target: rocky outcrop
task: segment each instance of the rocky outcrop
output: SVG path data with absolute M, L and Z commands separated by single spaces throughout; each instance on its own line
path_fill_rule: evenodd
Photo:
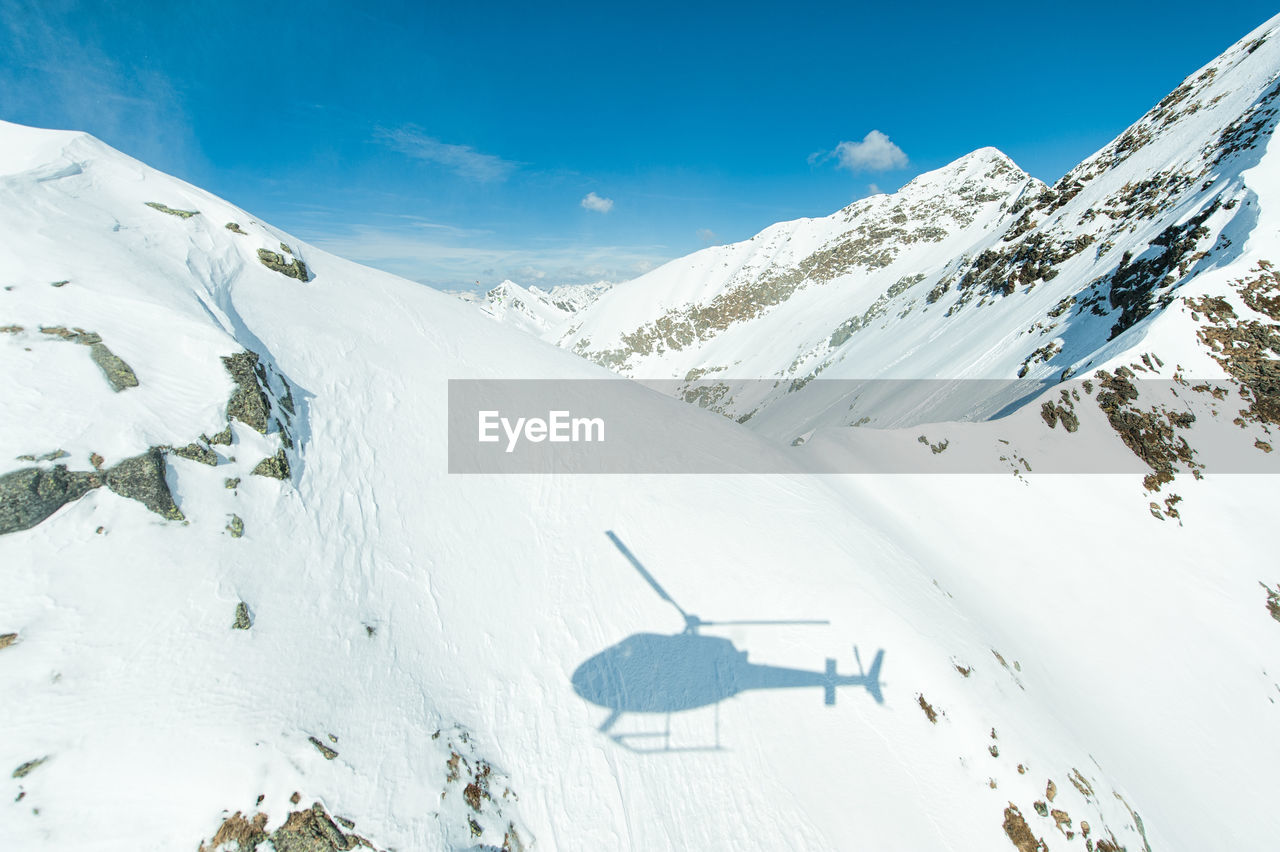
M 184 515 L 175 504 L 165 479 L 166 465 L 164 454 L 159 448 L 152 448 L 143 454 L 124 460 L 108 470 L 105 475 L 105 484 L 113 492 L 141 503 L 153 512 L 169 520 L 184 520 Z
M 162 203 L 151 201 L 153 202 L 145 202 L 146 206 L 150 207 L 160 212 L 175 216 L 184 219 L 188 219 L 194 216 L 199 215 L 199 211 L 185 210 L 172 208 Z
M 64 464 L 50 468 L 27 468 L 0 476 L 0 535 L 29 529 L 39 524 L 63 506 L 80 498 L 89 491 L 104 485 L 121 496 L 136 500 L 158 515 L 169 520 L 183 520 L 184 516 L 174 502 L 166 481 L 164 452 L 159 448 L 152 448 L 145 453 L 122 461 L 104 472 L 69 471 Z
M 100 474 L 69 471 L 65 465 L 59 465 L 51 469 L 27 468 L 0 476 L 0 535 L 29 529 L 39 524 L 63 506 L 78 499 L 89 491 L 102 485 L 104 480 Z
M 293 258 L 290 262 L 286 262 L 285 256 L 267 249 L 258 249 L 258 256 L 261 263 L 268 268 L 287 276 L 305 282 L 310 280 L 309 272 L 305 264 L 301 259 Z
M 320 802 L 316 802 L 309 808 L 290 813 L 283 824 L 271 833 L 267 832 L 268 816 L 258 812 L 248 819 L 239 811 L 224 820 L 207 844 L 201 842 L 198 852 L 212 852 L 225 849 L 254 850 L 268 840 L 275 852 L 344 852 L 359 848 L 376 849 L 368 840 L 349 831 L 355 824 L 346 825 L 348 832 L 342 830 Z
M 89 347 L 91 360 L 99 367 L 107 381 L 114 391 L 118 392 L 140 385 L 137 377 L 130 365 L 116 355 L 103 343 L 100 335 L 80 328 L 68 329 L 61 326 L 41 327 L 40 332 L 57 338 Z
M 274 456 L 264 459 L 256 465 L 251 474 L 284 480 L 290 479 L 290 466 L 284 449 L 280 449 Z
M 223 356 L 222 361 L 237 386 L 227 404 L 227 418 L 238 420 L 265 435 L 269 426 L 270 403 L 259 381 L 260 372 L 259 357 L 256 353 L 247 350 L 230 356 Z

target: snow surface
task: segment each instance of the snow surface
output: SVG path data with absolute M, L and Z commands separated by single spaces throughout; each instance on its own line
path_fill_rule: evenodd
M 455 298 L 329 255 L 196 188 L 154 171 L 87 136 L 0 124 L 0 324 L 24 328 L 1 336 L 0 474 L 32 465 L 15 459 L 64 449 L 71 469 L 89 471 L 92 452 L 111 464 L 157 445 L 181 446 L 222 429 L 233 384 L 219 358 L 249 348 L 261 356 L 277 398 L 287 379 L 296 406 L 288 481 L 249 473 L 280 441 L 237 423 L 214 468 L 170 454 L 168 481 L 187 522 L 168 521 L 105 489 L 92 491 L 32 529 L 0 537 L 0 631 L 19 634 L 0 654 L 0 769 L 49 758 L 9 786 L 0 808 L 0 849 L 195 849 L 230 812 L 260 809 L 279 825 L 294 791 L 349 819 L 378 848 L 445 850 L 500 845 L 508 823 L 535 849 L 1009 849 L 1003 823 L 1012 804 L 1051 849 L 1080 848 L 1109 836 L 1129 849 L 1267 849 L 1275 842 L 1280 751 L 1280 635 L 1258 583 L 1280 580 L 1270 539 L 1277 490 L 1274 478 L 1213 476 L 1179 484 L 1183 521 L 1152 519 L 1138 476 L 466 476 L 446 474 L 446 381 L 459 378 L 603 378 L 606 370 L 491 319 Z M 628 636 L 679 635 L 685 624 L 604 535 L 611 529 L 680 606 L 707 619 L 823 619 L 829 624 L 703 626 L 758 662 L 820 673 L 830 657 L 843 675 L 884 650 L 883 706 L 860 687 L 840 687 L 835 706 L 823 706 L 822 689 L 755 689 L 699 710 L 618 718 L 575 693 L 572 673 Z M 675 307 L 723 286 L 707 270 L 803 256 L 829 233 L 791 222 L 744 246 L 704 250 L 633 304 Z M 634 384 L 636 406 L 696 433 L 783 454 L 787 446 Z M 973 323 L 965 346 L 899 369 L 909 376 L 964 363 L 998 375 L 1019 363 L 990 322 Z M 140 386 L 113 393 L 83 347 L 40 333 L 41 325 L 92 330 L 135 370 Z M 454 750 L 489 762 L 513 796 L 472 812 L 447 767 Z M 1261 212 L 1242 253 L 1275 238 L 1264 197 L 1275 167 L 1266 156 L 1241 180 Z M 999 237 L 995 199 L 951 239 L 975 247 Z M 312 274 L 305 283 L 265 268 L 256 255 L 286 243 Z M 917 186 L 953 186 L 957 169 L 986 177 L 1004 158 L 987 149 Z M 580 316 L 624 316 L 637 282 L 613 289 Z M 1072 837 L 1035 809 L 1052 780 Z M 910 341 L 865 369 L 881 374 L 924 344 Z M 1009 168 L 999 175 L 1010 199 L 1037 187 Z M 1172 314 L 1135 333 L 1176 341 Z M 252 629 L 231 630 L 238 601 L 253 612 Z M 852 293 L 846 307 L 860 314 L 880 290 Z M 152 201 L 199 214 L 185 220 L 145 206 Z M 1250 55 L 1275 67 L 1274 38 Z M 819 314 L 801 290 L 795 317 Z M 339 753 L 329 761 L 307 739 L 313 736 Z M 749 347 L 726 340 L 726 365 Z M 244 520 L 243 538 L 225 529 L 232 513 Z M 1055 304 L 1047 281 L 1030 296 Z M 1106 351 L 1129 359 L 1132 338 Z M 910 262 L 929 265 L 936 243 Z

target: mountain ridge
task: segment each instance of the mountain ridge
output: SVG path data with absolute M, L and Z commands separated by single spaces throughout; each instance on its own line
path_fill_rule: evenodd
M 1121 363 L 1181 295 L 1202 296 L 1182 285 L 1239 260 L 1243 275 L 1257 262 L 1241 254 L 1260 191 L 1247 180 L 1274 130 L 1279 61 L 1272 19 L 1197 71 L 1117 137 L 1049 187 L 1025 174 L 995 148 L 981 148 L 910 182 L 895 194 L 865 198 L 827 217 L 779 223 L 744 242 L 702 250 L 617 287 L 544 338 L 630 377 L 674 382 L 670 394 L 705 399 L 708 382 L 715 388 L 715 409 L 754 428 L 769 429 L 764 411 L 790 408 L 788 438 L 828 423 L 805 413 L 804 386 L 814 379 L 1030 379 L 1050 381 Z M 953 242 L 939 247 L 924 202 L 948 192 Z M 844 426 L 870 418 L 872 426 L 901 419 L 893 408 L 871 411 L 852 407 Z M 972 163 L 1004 164 L 1006 172 L 994 167 L 963 195 Z M 973 405 L 940 406 L 934 419 L 974 416 Z M 1212 370 L 1185 342 L 1163 360 L 1187 357 Z M 992 399 L 982 417 L 1006 410 Z M 966 231 L 968 215 L 987 217 Z

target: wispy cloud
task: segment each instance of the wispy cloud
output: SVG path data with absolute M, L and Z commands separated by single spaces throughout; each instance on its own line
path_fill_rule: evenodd
M 697 230 L 696 234 L 699 240 L 705 243 L 710 244 L 715 243 L 719 238 L 715 232 L 708 228 L 701 228 Z
M 596 192 L 592 191 L 580 201 L 581 206 L 586 209 L 604 214 L 610 212 L 614 205 L 614 201 L 612 199 L 601 197 Z
M 311 243 L 346 258 L 442 289 L 465 289 L 479 282 L 482 287 L 494 286 L 506 277 L 521 283 L 536 281 L 552 284 L 631 280 L 674 256 L 662 246 L 586 246 L 565 241 L 545 241 L 540 245 L 509 245 L 515 241 L 499 236 L 484 236 L 466 229 L 440 230 L 434 227 L 357 225 L 332 227 L 319 233 L 296 232 Z
M 481 182 L 503 181 L 522 164 L 476 150 L 470 146 L 447 143 L 426 134 L 417 125 L 405 125 L 397 128 L 375 127 L 374 137 L 391 149 L 410 157 L 442 166 L 465 178 Z
M 889 171 L 907 166 L 908 158 L 904 151 L 882 132 L 873 129 L 859 142 L 841 140 L 832 151 L 818 152 L 810 155 L 808 160 L 811 165 L 821 164 L 835 158 L 837 168 L 843 168 L 853 172 L 872 172 Z
M 26 0 L 0 0 L 0 49 L 18 71 L 0 85 L 0 116 L 9 121 L 90 132 L 112 145 L 159 168 L 184 173 L 203 160 L 180 93 L 165 74 L 144 65 L 123 65 L 98 43 L 94 28 L 78 26 L 85 13 L 74 4 Z

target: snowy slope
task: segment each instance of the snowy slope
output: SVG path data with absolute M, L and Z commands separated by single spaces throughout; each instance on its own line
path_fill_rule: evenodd
M 1087 761 L 1090 745 L 996 677 L 962 691 L 950 657 L 981 658 L 992 641 L 932 584 L 930 574 L 820 481 L 781 478 L 451 477 L 443 473 L 444 379 L 471 376 L 598 376 L 598 367 L 493 325 L 450 297 L 324 254 L 191 187 L 152 171 L 84 136 L 4 126 L 4 209 L 3 292 L 5 381 L 4 456 L 69 454 L 43 463 L 9 462 L 10 472 L 63 465 L 92 477 L 91 453 L 106 471 L 155 445 L 211 452 L 215 466 L 168 453 L 166 479 L 184 521 L 164 517 L 106 488 L 95 488 L 36 525 L 0 537 L 7 582 L 0 618 L 15 638 L 2 651 L 0 758 L 17 768 L 0 831 L 6 849 L 188 849 L 213 836 L 223 816 L 262 809 L 274 829 L 295 806 L 318 801 L 381 848 L 463 848 L 516 835 L 539 848 L 979 848 L 999 842 L 1008 799 L 1029 803 L 1043 781 L 987 756 L 986 728 L 996 726 L 1020 759 L 1062 779 L 1075 765 L 1105 791 L 1116 786 Z M 671 720 L 675 744 L 723 749 L 637 754 L 597 729 L 609 714 L 576 695 L 570 675 L 597 653 L 633 633 L 679 633 L 680 622 L 604 537 L 613 528 L 690 610 L 721 617 L 830 619 L 828 626 L 710 628 L 762 662 L 820 671 L 825 656 L 851 668 L 851 643 L 886 651 L 884 707 L 846 690 L 835 709 L 821 706 L 821 690 L 763 689 Z M 215 441 L 244 401 L 220 358 L 255 351 L 271 417 L 262 432 L 236 418 L 229 446 Z M 44 328 L 91 331 L 131 368 L 138 385 L 114 392 L 84 347 Z M 1111 798 L 1072 801 L 1073 812 L 1124 837 L 1134 823 Z M 639 389 L 663 419 L 688 418 L 690 429 L 737 431 L 733 425 Z M 916 691 L 948 696 L 948 712 L 965 726 L 934 730 L 916 704 Z M 491 794 L 474 811 L 462 789 L 481 760 L 494 767 Z M 303 259 L 305 281 L 265 267 L 258 250 Z M 283 480 L 252 472 L 279 453 L 290 467 Z M 642 715 L 614 733 L 661 729 L 665 717 Z
M 379 849 L 999 849 L 1044 840 L 1050 849 L 1265 849 L 1277 833 L 1277 629 L 1259 584 L 1279 581 L 1266 537 L 1277 490 L 1270 477 L 1214 477 L 1178 484 L 1184 521 L 1151 518 L 1138 477 L 474 476 L 446 474 L 446 380 L 461 378 L 601 378 L 605 370 L 484 317 L 473 305 L 324 253 L 191 186 L 158 173 L 86 136 L 0 124 L 0 367 L 7 392 L 0 418 L 0 474 L 98 484 L 28 528 L 0 534 L 0 685 L 0 766 L 18 770 L 0 807 L 2 849 L 197 849 L 235 812 L 265 814 L 269 832 L 316 801 Z M 697 655 L 679 614 L 604 535 L 611 529 L 683 609 L 713 619 L 821 619 L 829 624 L 702 626 L 757 662 L 820 674 L 831 657 L 843 675 L 883 650 L 883 705 L 854 683 L 824 707 L 822 686 L 787 688 L 799 675 L 758 673 L 759 688 L 695 710 L 611 716 L 574 689 L 600 653 L 658 633 L 687 653 L 640 659 L 690 688 L 717 675 L 679 666 Z M 987 150 L 958 164 L 978 215 L 961 222 L 954 204 L 934 210 L 940 229 L 894 249 L 945 274 L 939 245 L 994 246 L 1009 204 L 1044 191 Z M 634 385 L 637 411 L 726 447 L 754 440 L 760 454 L 788 452 L 736 424 Z M 148 509 L 136 484 L 111 473 L 154 447 L 166 447 L 163 481 L 183 519 Z M 831 241 L 796 225 L 797 263 Z M 1000 316 L 1017 297 L 992 297 L 958 314 Z M 839 441 L 822 429 L 804 452 L 839 451 Z M 1080 405 L 1082 428 L 1104 429 L 1102 412 Z M 690 274 L 680 299 L 712 294 Z M 602 311 L 635 282 L 608 293 L 582 316 Z M 1124 334 L 1166 333 L 1150 319 Z M 988 181 L 1004 185 L 1003 199 L 984 199 Z M 1260 300 L 1231 296 L 1241 316 Z M 1263 179 L 1266 159 L 1239 180 Z

